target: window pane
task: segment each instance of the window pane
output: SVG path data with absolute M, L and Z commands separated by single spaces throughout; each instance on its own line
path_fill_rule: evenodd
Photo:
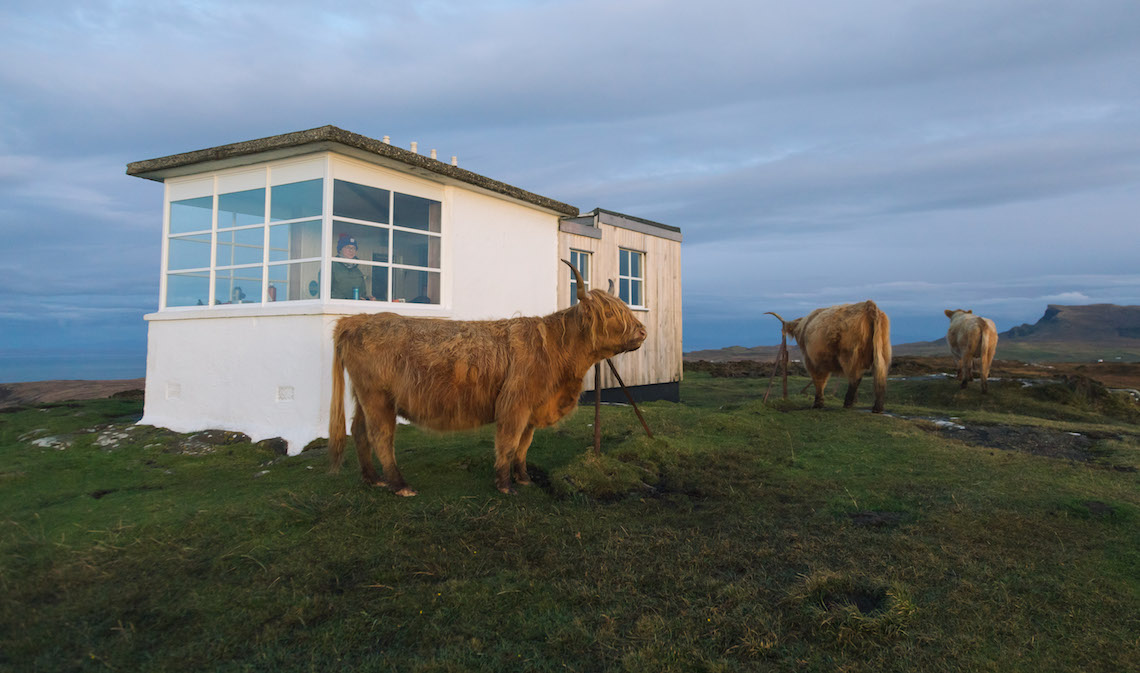
M 197 272 L 195 273 L 173 273 L 167 275 L 167 290 L 166 303 L 167 307 L 205 305 L 209 299 L 209 272 Z
M 578 303 L 577 292 L 577 282 L 572 280 L 570 284 L 570 305 L 572 306 Z
M 636 281 L 631 281 L 630 286 L 631 299 L 630 304 L 636 306 L 642 306 L 643 304 L 641 295 L 642 283 L 643 282 L 635 280 Z
M 424 230 L 436 233 L 440 233 L 440 202 L 404 194 L 396 193 L 394 197 L 394 222 L 395 226 Z
M 389 229 L 384 227 L 346 223 L 341 221 L 334 221 L 331 247 L 334 257 L 348 259 L 341 243 L 348 244 L 349 240 L 355 240 L 357 248 L 354 258 L 362 261 L 381 262 L 387 262 L 389 254 Z
M 629 304 L 630 302 L 629 285 L 630 281 L 626 278 L 621 278 L 619 281 L 619 298 Z
M 212 224 L 213 196 L 170 202 L 170 234 L 176 234 L 194 231 L 211 230 Z
M 224 194 L 218 196 L 218 229 L 264 223 L 265 188 Z
M 629 276 L 629 258 L 630 254 L 629 251 L 623 250 L 619 250 L 619 264 L 620 268 L 619 273 L 620 276 Z
M 392 269 L 393 281 L 392 301 L 399 302 L 436 304 L 440 303 L 440 273 L 434 272 L 400 269 Z
M 321 222 L 317 220 L 270 226 L 269 231 L 270 242 L 269 261 L 282 261 L 321 256 L 320 236 L 321 232 Z
M 313 217 L 318 217 L 322 214 L 323 202 L 323 179 L 304 181 L 271 187 L 271 220 L 275 221 Z
M 259 303 L 261 299 L 261 287 L 262 267 L 250 267 L 237 269 L 221 270 L 216 271 L 215 288 L 215 304 Z
M 215 259 L 215 266 L 223 266 L 243 264 L 254 264 L 263 262 L 262 246 L 263 248 L 264 227 L 258 227 L 250 229 L 219 231 L 217 235 L 217 245 Z
M 440 268 L 440 239 L 437 237 L 401 231 L 393 231 L 393 261 L 398 264 L 436 268 Z
M 320 262 L 304 262 L 269 266 L 268 276 L 269 280 L 267 300 L 271 302 L 276 301 L 289 301 L 315 299 L 319 293 L 319 278 Z
M 630 252 L 630 265 L 631 269 L 630 276 L 637 278 L 642 278 L 641 269 L 641 264 L 642 254 L 640 253 Z
M 170 237 L 169 243 L 168 266 L 169 270 L 210 267 L 211 234 L 200 234 L 180 237 Z
M 333 200 L 333 215 L 337 217 L 344 217 L 370 221 L 385 224 L 389 224 L 389 198 L 390 192 L 386 190 L 334 179 Z

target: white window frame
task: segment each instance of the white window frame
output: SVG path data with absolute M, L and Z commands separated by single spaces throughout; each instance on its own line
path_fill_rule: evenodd
M 631 289 L 630 294 L 632 297 L 632 286 L 635 281 L 640 285 L 640 289 L 639 293 L 642 303 L 638 304 L 632 304 L 626 299 L 622 299 L 632 308 L 636 308 L 643 309 L 647 308 L 645 301 L 645 296 L 646 254 L 641 251 L 625 248 L 619 248 L 618 272 L 618 292 L 620 297 L 620 288 L 622 279 L 628 281 Z M 641 276 L 627 275 L 620 274 L 621 264 L 621 257 L 624 253 L 630 255 L 629 262 L 626 267 L 632 272 L 633 265 L 632 263 L 633 255 L 637 255 L 640 259 L 640 267 Z
M 588 251 L 570 248 L 570 262 L 579 272 L 583 276 L 584 288 L 587 293 L 591 288 L 591 278 L 592 252 Z M 572 272 L 570 275 L 570 297 L 569 301 L 571 307 L 577 303 L 576 286 L 576 280 Z M 581 262 L 585 260 L 585 268 L 583 269 Z

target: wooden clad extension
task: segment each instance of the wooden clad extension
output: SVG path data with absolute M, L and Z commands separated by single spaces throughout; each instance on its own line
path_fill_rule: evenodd
M 565 222 L 559 234 L 559 257 L 569 260 L 571 249 L 591 253 L 589 289 L 607 289 L 610 279 L 617 285 L 619 270 L 619 250 L 624 249 L 644 253 L 643 309 L 633 309 L 646 328 L 649 335 L 640 350 L 616 356 L 614 363 L 625 384 L 629 387 L 678 382 L 682 379 L 681 250 L 680 231 L 675 228 L 602 210 L 596 210 Z M 560 309 L 570 305 L 570 273 L 559 273 L 558 299 Z M 602 388 L 615 388 L 619 383 L 603 364 Z M 584 390 L 594 390 L 593 371 L 585 377 Z

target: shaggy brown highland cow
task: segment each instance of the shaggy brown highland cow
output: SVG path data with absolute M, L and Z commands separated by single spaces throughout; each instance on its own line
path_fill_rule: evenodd
M 812 379 L 816 391 L 813 408 L 822 408 L 824 390 L 831 373 L 843 373 L 849 382 L 843 407 L 848 408 L 854 404 L 858 387 L 866 370 L 872 369 L 875 398 L 872 411 L 880 414 L 884 409 L 887 375 L 891 362 L 890 323 L 888 317 L 870 300 L 860 303 L 839 305 L 814 310 L 806 316 L 788 322 L 775 313 L 767 312 L 781 321 L 783 334 L 792 336 L 800 347 L 805 367 Z
M 647 331 L 621 299 L 600 290 L 585 291 L 582 279 L 571 264 L 578 285 L 576 306 L 545 316 L 485 321 L 460 321 L 406 317 L 390 313 L 356 315 L 340 319 L 335 327 L 329 450 L 333 472 L 340 468 L 345 442 L 344 375 L 347 370 L 356 404 L 351 430 L 365 483 L 388 487 L 401 496 L 415 495 L 398 469 L 393 451 L 397 414 L 422 427 L 443 431 L 469 429 L 495 422 L 495 486 L 503 493 L 512 493 L 512 476 L 519 485 L 531 484 L 525 462 L 535 429 L 554 425 L 576 407 L 585 374 L 596 362 L 641 347 Z M 373 451 L 383 467 L 383 478 L 377 473 L 371 458 Z

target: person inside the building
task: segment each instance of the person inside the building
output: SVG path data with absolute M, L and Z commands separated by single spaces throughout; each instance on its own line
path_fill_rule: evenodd
M 332 261 L 332 267 L 331 298 L 370 300 L 375 299 L 367 289 L 368 285 L 360 264 L 352 262 Z M 341 234 L 337 243 L 337 256 L 346 259 L 355 260 L 358 248 L 356 239 L 346 234 Z

